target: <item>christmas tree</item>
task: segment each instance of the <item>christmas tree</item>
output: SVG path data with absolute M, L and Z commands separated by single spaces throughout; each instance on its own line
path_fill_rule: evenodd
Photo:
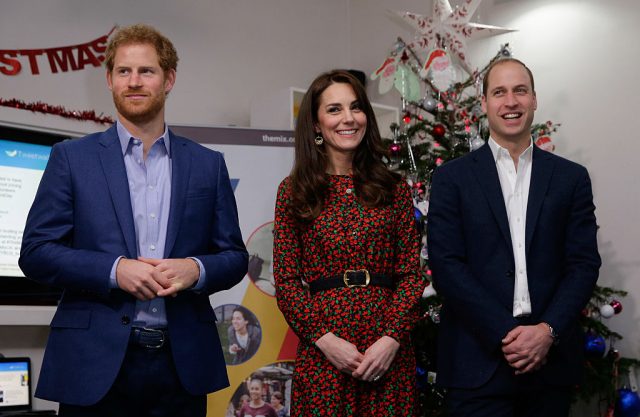
M 640 413 L 640 398 L 636 392 L 628 389 L 627 383 L 632 386 L 636 385 L 626 378 L 630 371 L 633 379 L 634 367 L 640 364 L 637 359 L 622 357 L 615 347 L 615 343 L 623 338 L 620 334 L 611 330 L 606 324 L 606 320 L 622 311 L 622 303 L 614 297 L 623 297 L 627 295 L 626 291 L 615 289 L 608 287 L 596 286 L 589 302 L 583 311 L 580 323 L 586 334 L 584 347 L 586 357 L 584 382 L 576 390 L 576 398 L 588 403 L 594 404 L 598 411 L 598 415 L 609 417 L 615 415 L 619 417 L 638 417 Z
M 453 11 L 446 0 L 435 0 L 433 18 L 407 13 L 398 14 L 417 30 L 416 38 L 409 44 L 399 37 L 382 64 L 370 77 L 379 80 L 379 91 L 384 94 L 395 88 L 401 96 L 402 122 L 391 126 L 393 137 L 388 139 L 390 168 L 404 174 L 414 191 L 414 210 L 417 226 L 422 234 L 421 265 L 428 279 L 430 274 L 426 241 L 429 186 L 432 174 L 436 167 L 447 161 L 484 146 L 489 134 L 481 104 L 481 88 L 483 75 L 493 61 L 512 56 L 508 44 L 502 46 L 493 58 L 481 70 L 471 70 L 464 53 L 464 39 L 481 30 L 500 34 L 509 30 L 468 22 L 480 0 L 467 0 L 464 6 Z M 614 408 L 617 416 L 636 417 L 640 414 L 640 398 L 636 393 L 620 387 L 629 368 L 640 363 L 634 359 L 621 357 L 613 345 L 623 336 L 610 330 L 603 320 L 621 311 L 623 304 L 612 298 L 627 295 L 624 291 L 598 286 L 582 314 L 581 323 L 586 333 L 585 346 L 585 382 L 576 389 L 576 399 L 597 404 L 599 415 L 613 416 Z M 435 369 L 436 347 L 441 300 L 430 284 L 425 291 L 421 305 L 423 317 L 413 334 L 417 363 L 417 376 L 422 416 L 444 416 L 443 402 L 444 392 L 434 384 L 436 377 Z M 532 125 L 532 137 L 536 145 L 548 151 L 555 150 L 551 137 L 560 125 L 549 121 Z

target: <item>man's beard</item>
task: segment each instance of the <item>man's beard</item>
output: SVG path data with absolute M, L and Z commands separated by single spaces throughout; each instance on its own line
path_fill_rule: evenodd
M 166 95 L 150 96 L 148 101 L 144 104 L 134 105 L 121 95 L 117 95 L 114 91 L 113 96 L 114 104 L 119 114 L 127 120 L 136 124 L 143 124 L 152 120 L 163 110 L 166 99 Z M 136 92 L 127 92 L 123 94 L 135 93 Z

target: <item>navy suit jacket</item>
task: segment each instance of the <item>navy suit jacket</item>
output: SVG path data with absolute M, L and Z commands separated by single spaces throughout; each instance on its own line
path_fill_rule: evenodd
M 120 256 L 135 259 L 138 254 L 127 175 L 117 132 L 114 126 L 105 132 L 93 134 L 77 140 L 65 141 L 54 146 L 26 224 L 19 263 L 26 276 L 43 283 L 63 288 L 64 292 L 52 322 L 36 394 L 40 398 L 77 405 L 93 405 L 105 395 L 114 382 L 126 352 L 136 299 L 122 290 L 109 288 L 109 275 L 115 260 Z M 180 380 L 188 392 L 195 395 L 205 394 L 228 386 L 225 364 L 215 324 L 216 319 L 209 300 L 209 294 L 230 288 L 242 279 L 247 269 L 248 257 L 239 228 L 236 203 L 222 155 L 170 132 L 172 176 L 170 209 L 164 258 L 198 257 L 206 269 L 206 287 L 198 292 L 187 290 L 166 299 L 166 312 L 173 356 Z
M 433 176 L 428 217 L 428 251 L 435 288 L 444 299 L 438 336 L 437 381 L 442 387 L 475 388 L 487 382 L 503 359 L 500 340 L 515 326 L 548 322 L 559 335 L 559 344 L 551 348 L 546 365 L 539 371 L 544 380 L 557 385 L 571 385 L 580 381 L 583 341 L 577 320 L 592 292 L 597 279 L 600 262 L 596 239 L 596 224 L 590 179 L 585 167 L 533 147 L 531 181 L 527 207 L 525 239 L 528 283 L 533 313 L 527 318 L 514 318 L 512 314 L 515 265 L 506 209 L 495 162 L 489 145 L 439 167 Z

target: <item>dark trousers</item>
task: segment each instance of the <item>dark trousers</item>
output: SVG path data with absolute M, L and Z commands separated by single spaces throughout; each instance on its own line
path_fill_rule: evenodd
M 571 387 L 552 386 L 546 383 L 537 372 L 525 375 L 514 375 L 514 370 L 505 362 L 500 364 L 494 376 L 483 386 L 473 389 L 448 389 L 446 399 L 446 405 L 449 417 L 568 417 L 571 399 Z
M 66 417 L 206 417 L 206 395 L 194 396 L 185 391 L 179 380 L 168 343 L 158 349 L 147 348 L 135 345 L 130 345 L 126 354 L 122 367 L 112 387 L 105 397 L 96 404 L 88 407 L 64 404 L 60 404 L 59 416 Z

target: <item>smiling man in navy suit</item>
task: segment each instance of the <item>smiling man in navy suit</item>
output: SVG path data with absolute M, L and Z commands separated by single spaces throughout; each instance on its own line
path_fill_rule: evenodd
M 234 286 L 246 274 L 248 258 L 239 228 L 236 204 L 222 155 L 168 131 L 164 115 L 165 99 L 175 84 L 178 56 L 171 42 L 156 30 L 142 24 L 121 28 L 110 41 L 106 49 L 107 84 L 112 93 L 118 116 L 117 123 L 106 131 L 54 146 L 25 227 L 19 266 L 29 278 L 65 289 L 54 318 L 36 393 L 37 397 L 60 402 L 60 415 L 81 417 L 206 416 L 206 394 L 228 386 L 226 368 L 208 295 Z
M 601 264 L 596 241 L 596 224 L 590 179 L 584 167 L 539 149 L 533 145 L 530 130 L 537 104 L 533 75 L 523 63 L 514 59 L 503 59 L 492 64 L 484 77 L 482 104 L 489 123 L 490 139 L 485 146 L 438 168 L 433 177 L 428 218 L 428 247 L 435 288 L 444 297 L 439 335 L 437 382 L 447 389 L 446 405 L 451 416 L 533 416 L 548 417 L 569 415 L 571 389 L 581 379 L 583 338 L 577 320 L 593 290 Z

